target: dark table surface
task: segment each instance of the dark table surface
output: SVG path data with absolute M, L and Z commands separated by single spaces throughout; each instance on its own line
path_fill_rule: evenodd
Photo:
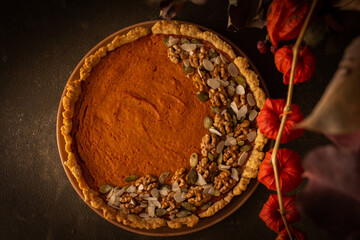
M 117 30 L 140 22 L 159 19 L 159 6 L 147 4 L 143 1 L 131 1 L 111 0 L 107 1 L 81 0 L 73 1 L 53 0 L 51 1 L 7 1 L 2 7 L 0 35 L 0 104 L 1 110 L 0 117 L 1 179 L 0 183 L 1 195 L 1 208 L 0 233 L 2 239 L 156 239 L 128 232 L 112 225 L 100 217 L 85 204 L 73 189 L 65 174 L 59 157 L 56 140 L 56 116 L 61 95 L 68 78 L 77 64 L 88 51 L 100 41 Z M 227 19 L 227 1 L 209 1 L 206 5 L 201 7 L 188 3 L 181 11 L 175 19 L 196 23 L 214 30 L 227 37 L 241 48 L 256 65 L 264 79 L 273 98 L 285 98 L 287 89 L 282 83 L 282 75 L 277 71 L 271 54 L 261 55 L 256 48 L 256 42 L 265 37 L 265 30 L 253 29 L 243 29 L 235 33 L 226 31 Z M 232 215 L 216 225 L 196 233 L 174 239 L 275 239 L 276 234 L 266 227 L 258 215 L 270 192 L 261 184 L 246 203 Z M 294 102 L 300 105 L 305 116 L 309 114 L 321 95 L 336 69 L 345 47 L 354 36 L 354 32 L 346 32 L 338 37 L 339 50 L 330 55 L 324 55 L 323 46 L 314 51 L 318 56 L 317 71 L 310 81 L 295 87 Z M 285 146 L 298 152 L 303 156 L 312 148 L 327 143 L 326 139 L 318 134 L 307 132 L 304 136 Z M 295 225 L 308 234 L 308 239 L 333 239 L 317 227 L 304 215 L 301 221 Z

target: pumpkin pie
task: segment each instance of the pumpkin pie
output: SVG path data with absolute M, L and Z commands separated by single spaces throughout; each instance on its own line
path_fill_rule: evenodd
M 193 227 L 201 218 L 211 216 L 228 204 L 232 198 L 245 190 L 251 178 L 255 178 L 264 155 L 262 151 L 268 139 L 258 131 L 255 119 L 265 100 L 265 94 L 259 86 L 259 79 L 256 73 L 250 69 L 248 59 L 236 55 L 229 45 L 211 32 L 203 32 L 193 25 L 181 24 L 175 21 L 159 21 L 149 30 L 145 28 L 136 28 L 123 35 L 115 37 L 112 42 L 102 47 L 85 59 L 78 79 L 68 82 L 62 102 L 64 107 L 61 131 L 66 143 L 65 147 L 68 157 L 65 163 L 76 179 L 85 198 L 94 208 L 102 210 L 105 218 L 112 219 L 133 227 L 152 229 L 164 226 L 178 228 L 184 225 Z

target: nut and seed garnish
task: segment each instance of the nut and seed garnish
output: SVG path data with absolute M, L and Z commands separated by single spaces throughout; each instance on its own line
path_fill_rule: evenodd
M 197 92 L 196 97 L 202 102 L 209 102 L 209 115 L 204 117 L 204 126 L 207 132 L 203 137 L 200 146 L 200 154 L 194 152 L 189 157 L 190 169 L 180 168 L 173 172 L 165 171 L 158 177 L 147 175 L 143 176 L 129 175 L 123 180 L 130 184 L 123 187 L 114 187 L 108 184 L 101 186 L 99 190 L 101 194 L 106 194 L 107 204 L 127 214 L 137 214 L 141 217 L 146 219 L 155 217 L 168 219 L 181 218 L 207 210 L 220 196 L 224 196 L 240 181 L 245 163 L 248 159 L 257 135 L 256 126 L 256 118 L 259 112 L 254 95 L 249 89 L 245 78 L 237 67 L 227 56 L 213 48 L 209 48 L 200 39 L 180 38 L 169 35 L 163 38 L 163 42 L 167 48 L 167 56 L 172 64 L 178 64 L 193 83 Z

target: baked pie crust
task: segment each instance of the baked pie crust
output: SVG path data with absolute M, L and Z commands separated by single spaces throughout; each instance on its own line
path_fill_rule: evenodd
M 122 224 L 137 228 L 155 229 L 166 225 L 172 228 L 178 228 L 184 225 L 192 228 L 199 220 L 199 218 L 208 217 L 213 215 L 228 204 L 234 196 L 239 195 L 245 190 L 251 179 L 257 177 L 258 169 L 261 162 L 264 157 L 263 148 L 267 142 L 267 138 L 258 130 L 252 146 L 253 148 L 246 162 L 243 167 L 243 171 L 239 180 L 236 185 L 204 211 L 197 214 L 194 213 L 184 217 L 179 217 L 171 219 L 160 217 L 143 218 L 136 214 L 127 214 L 122 211 L 109 206 L 104 200 L 99 191 L 90 186 L 85 179 L 81 165 L 78 161 L 74 147 L 74 141 L 72 133 L 73 129 L 73 120 L 77 113 L 75 111 L 76 104 L 82 92 L 82 84 L 86 82 L 90 75 L 92 70 L 106 55 L 124 45 L 135 41 L 143 37 L 150 35 L 160 35 L 191 38 L 210 43 L 218 52 L 221 52 L 229 58 L 236 66 L 240 74 L 246 79 L 246 83 L 253 95 L 258 109 L 262 109 L 266 97 L 263 91 L 259 86 L 259 77 L 250 67 L 247 59 L 236 55 L 230 46 L 215 34 L 207 31 L 201 31 L 198 27 L 187 24 L 181 24 L 175 21 L 159 21 L 152 27 L 151 31 L 145 28 L 139 27 L 129 31 L 127 34 L 115 37 L 112 42 L 102 47 L 93 54 L 86 58 L 84 63 L 80 71 L 80 75 L 78 79 L 67 83 L 66 88 L 66 92 L 62 99 L 64 109 L 63 114 L 63 125 L 61 128 L 61 132 L 65 140 L 65 149 L 68 155 L 67 161 L 64 162 L 76 179 L 86 201 L 90 203 L 95 209 L 101 209 L 106 219 L 116 220 Z

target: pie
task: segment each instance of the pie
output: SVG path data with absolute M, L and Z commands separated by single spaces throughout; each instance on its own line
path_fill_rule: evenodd
M 259 85 L 259 77 L 249 66 L 248 59 L 236 55 L 230 46 L 213 33 L 199 30 L 196 26 L 170 21 L 158 21 L 151 30 L 140 27 L 130 30 L 127 34 L 115 37 L 112 42 L 100 48 L 86 59 L 81 69 L 79 78 L 68 82 L 62 102 L 64 108 L 61 132 L 65 140 L 68 157 L 65 164 L 76 179 L 85 199 L 95 208 L 102 210 L 104 217 L 137 228 L 155 229 L 164 226 L 178 228 L 184 225 L 192 227 L 202 218 L 213 215 L 229 203 L 233 197 L 244 191 L 252 178 L 257 177 L 258 168 L 264 156 L 263 148 L 268 139 L 257 129 L 256 117 L 263 105 L 266 97 Z

